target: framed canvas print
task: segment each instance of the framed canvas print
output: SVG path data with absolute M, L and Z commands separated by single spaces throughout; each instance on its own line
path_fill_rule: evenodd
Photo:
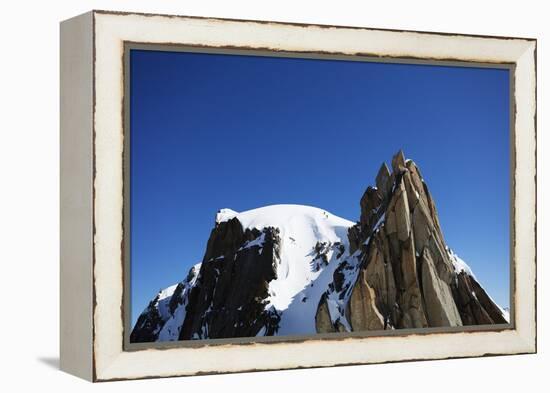
M 536 40 L 530 39 L 175 16 L 93 11 L 61 23 L 61 369 L 81 377 L 97 381 L 497 355 L 534 353 L 536 344 Z

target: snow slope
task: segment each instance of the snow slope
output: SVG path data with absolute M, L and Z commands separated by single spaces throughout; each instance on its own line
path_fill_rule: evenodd
M 309 206 L 295 205 L 273 205 L 238 213 L 229 209 L 223 209 L 218 212 L 216 219 L 219 223 L 236 217 L 245 228 L 262 230 L 267 227 L 279 228 L 280 243 L 280 257 L 276 268 L 277 278 L 269 283 L 269 306 L 282 313 L 278 334 L 315 334 L 315 315 L 320 296 L 326 290 L 339 261 L 346 257 L 349 248 L 347 233 L 349 227 L 353 226 L 354 222 L 336 216 L 325 210 Z M 315 251 L 318 244 L 323 244 L 328 264 L 316 260 L 318 256 Z M 339 243 L 343 246 L 344 253 L 339 252 Z
M 471 276 L 475 279 L 477 280 L 477 279 L 469 265 L 450 249 L 446 249 L 456 272 L 458 273 L 462 272 L 462 271 Z

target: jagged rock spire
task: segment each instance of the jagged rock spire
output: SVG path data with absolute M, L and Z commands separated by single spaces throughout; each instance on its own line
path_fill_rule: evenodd
M 394 173 L 399 174 L 406 170 L 406 162 L 403 150 L 399 150 L 393 157 L 391 162 L 393 170 Z
M 415 163 L 405 159 L 404 151 L 400 150 L 392 157 L 392 174 L 384 162 L 376 177 L 376 187 L 368 187 L 361 201 L 360 223 L 349 231 L 350 242 L 354 248 L 361 250 L 362 266 L 348 305 L 348 313 L 353 330 L 362 330 L 381 323 L 396 328 L 413 328 L 433 326 L 461 326 L 462 321 L 452 294 L 454 270 L 447 252 L 434 203 Z M 371 318 L 365 317 L 364 304 L 376 305 L 376 310 L 370 310 Z

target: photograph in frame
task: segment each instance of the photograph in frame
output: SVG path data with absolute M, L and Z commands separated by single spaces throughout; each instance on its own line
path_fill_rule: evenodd
M 196 340 L 299 336 L 334 333 L 379 333 L 404 329 L 477 327 L 496 329 L 510 327 L 510 208 L 511 66 L 505 65 L 373 62 L 368 59 L 305 58 L 246 54 L 209 53 L 130 45 L 127 51 L 127 113 L 126 146 L 128 156 L 126 181 L 129 237 L 127 265 L 131 323 L 130 344 L 151 342 L 162 343 Z M 473 270 L 445 241 L 444 226 L 477 261 Z M 501 302 L 494 302 L 473 271 L 483 275 Z M 184 280 L 166 286 L 183 265 Z M 435 201 L 442 199 L 443 214 L 439 214 Z M 433 197 L 428 183 L 443 196 Z M 151 297 L 154 287 L 166 287 Z M 405 158 L 404 150 L 417 159 Z

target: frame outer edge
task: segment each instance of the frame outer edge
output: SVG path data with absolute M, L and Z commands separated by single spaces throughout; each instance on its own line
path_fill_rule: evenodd
M 92 182 L 92 158 L 93 144 L 92 139 L 93 119 L 92 108 L 93 94 L 92 35 L 93 13 L 89 12 L 60 23 L 60 366 L 61 370 L 90 381 L 94 380 L 93 373 L 92 293 L 93 289 L 92 274 L 93 243 L 92 224 L 93 201 Z
M 537 78 L 536 59 L 537 41 L 532 41 L 527 44 L 525 51 L 517 61 L 518 70 L 521 66 L 521 73 L 517 73 L 517 80 L 522 88 L 516 92 L 516 105 L 518 109 L 516 119 L 516 148 L 518 152 L 516 167 L 516 215 L 515 220 L 517 231 L 515 242 L 516 246 L 516 260 L 521 260 L 517 254 L 529 257 L 516 266 L 516 295 L 515 302 L 517 329 L 528 353 L 537 353 L 537 347 L 537 214 L 537 164 L 536 160 L 537 154 Z M 518 101 L 524 105 L 517 105 Z
M 189 375 L 193 374 L 234 372 L 251 371 L 256 371 L 244 369 L 236 370 L 231 367 L 224 368 L 214 372 L 205 370 L 205 372 L 199 371 L 199 372 L 180 369 L 171 371 L 167 371 L 160 373 L 148 371 L 149 373 L 132 372 L 128 370 L 128 365 L 136 360 L 131 360 L 134 356 L 126 352 L 113 351 L 105 347 L 95 345 L 94 348 L 99 352 L 94 354 L 94 360 L 98 355 L 102 363 L 99 377 L 94 375 L 94 380 L 107 380 L 130 379 L 154 377 L 173 376 Z M 490 352 L 483 354 L 459 354 L 447 357 L 441 355 L 430 355 L 422 358 L 408 359 L 411 360 L 424 360 L 448 358 L 458 357 L 487 356 L 503 354 L 508 354 L 531 353 L 536 351 L 536 314 L 530 310 L 524 312 L 518 320 L 522 323 L 519 323 L 514 335 L 514 343 L 511 343 L 511 349 L 495 352 Z M 536 281 L 536 265 L 529 260 L 525 262 L 524 267 L 521 273 L 521 279 L 528 279 L 532 278 Z M 145 17 L 147 15 L 139 14 L 121 14 L 101 12 L 96 12 L 100 19 L 109 17 L 111 18 L 116 15 L 117 19 L 131 18 L 135 16 Z M 519 45 L 525 49 L 524 54 L 528 52 L 531 57 L 529 64 L 532 64 L 532 50 L 534 49 L 536 57 L 536 41 L 534 47 L 532 41 L 525 41 L 522 43 L 515 42 L 517 51 Z M 522 306 L 522 308 L 531 307 L 536 300 L 536 288 L 532 293 L 530 289 L 525 299 L 527 304 Z M 530 140 L 532 131 L 535 133 L 535 139 L 534 150 L 536 155 L 536 96 L 534 103 L 535 108 L 534 112 L 535 118 L 535 128 L 527 128 L 525 137 Z M 283 366 L 278 369 L 309 367 L 320 367 L 313 364 L 306 364 L 305 362 L 303 366 Z M 532 250 L 533 243 L 529 239 L 524 246 L 529 254 Z M 158 358 L 158 353 L 148 351 L 144 351 L 143 356 L 151 355 L 152 358 Z M 532 98 L 533 93 L 530 88 L 522 91 Z M 94 280 L 94 286 L 102 290 L 102 285 L 106 286 Z M 372 363 L 384 363 L 388 361 L 366 361 L 359 364 Z M 97 322 L 99 313 L 96 313 L 95 304 L 94 305 L 94 322 Z M 94 344 L 98 337 L 103 341 L 103 333 L 99 337 L 96 330 L 94 338 Z M 527 154 L 531 153 L 529 142 L 523 149 L 527 148 Z M 535 193 L 536 191 L 536 161 L 534 166 L 535 184 Z M 535 251 L 533 256 L 536 264 L 536 240 L 534 241 Z M 270 367 L 264 368 L 260 366 L 259 370 L 264 370 L 275 369 Z M 536 212 L 533 223 L 535 226 L 535 236 L 536 234 Z M 499 40 L 505 41 L 509 38 L 499 36 Z M 408 361 L 405 355 L 401 360 L 393 360 L 396 361 Z M 94 213 L 96 219 L 101 216 L 99 212 Z M 105 30 L 109 30 L 106 34 L 110 34 L 111 29 L 104 26 Z M 532 103 L 530 99 L 522 104 L 523 105 Z M 277 23 L 277 25 L 285 25 L 292 26 L 292 24 Z M 522 235 L 530 235 L 532 232 L 527 233 L 523 230 Z M 94 45 L 99 42 L 94 35 Z M 536 74 L 533 89 L 534 87 L 536 93 Z M 118 41 L 118 36 L 114 35 L 111 37 Z M 428 33 L 425 35 L 435 35 L 438 33 Z M 532 275 L 533 266 L 535 266 L 534 276 Z M 516 56 L 516 61 L 519 63 L 520 58 Z M 94 67 L 94 78 L 96 77 L 96 70 Z M 101 133 L 110 132 L 107 130 L 102 130 Z M 94 102 L 94 113 L 97 115 Z M 528 188 L 530 191 L 533 187 L 532 184 Z M 97 200 L 97 196 L 94 192 L 94 199 Z M 105 261 L 99 263 L 99 265 L 104 265 Z M 528 209 L 532 207 L 530 204 L 527 204 Z M 208 18 L 203 18 L 206 24 Z M 95 64 L 95 52 L 94 50 L 94 66 Z M 536 208 L 536 194 L 534 200 Z M 464 34 L 456 37 L 465 37 Z M 343 364 L 334 363 L 334 366 Z M 189 17 L 185 19 L 198 19 Z M 529 196 L 528 201 L 533 202 Z M 95 238 L 96 242 L 101 239 Z M 95 90 L 93 95 L 95 101 Z M 524 111 L 527 115 L 529 111 Z M 98 118 L 94 119 L 97 123 Z M 367 27 L 363 30 L 369 30 Z M 531 162 L 528 165 L 530 169 Z M 519 301 L 516 298 L 516 304 Z M 99 318 L 105 318 L 104 315 Z M 107 341 L 102 344 L 106 345 Z M 94 88 L 96 81 L 94 80 Z M 532 298 L 533 292 L 535 296 Z M 532 122 L 532 119 L 527 120 Z M 107 353 L 102 353 L 106 350 Z M 96 146 L 94 141 L 94 147 Z

